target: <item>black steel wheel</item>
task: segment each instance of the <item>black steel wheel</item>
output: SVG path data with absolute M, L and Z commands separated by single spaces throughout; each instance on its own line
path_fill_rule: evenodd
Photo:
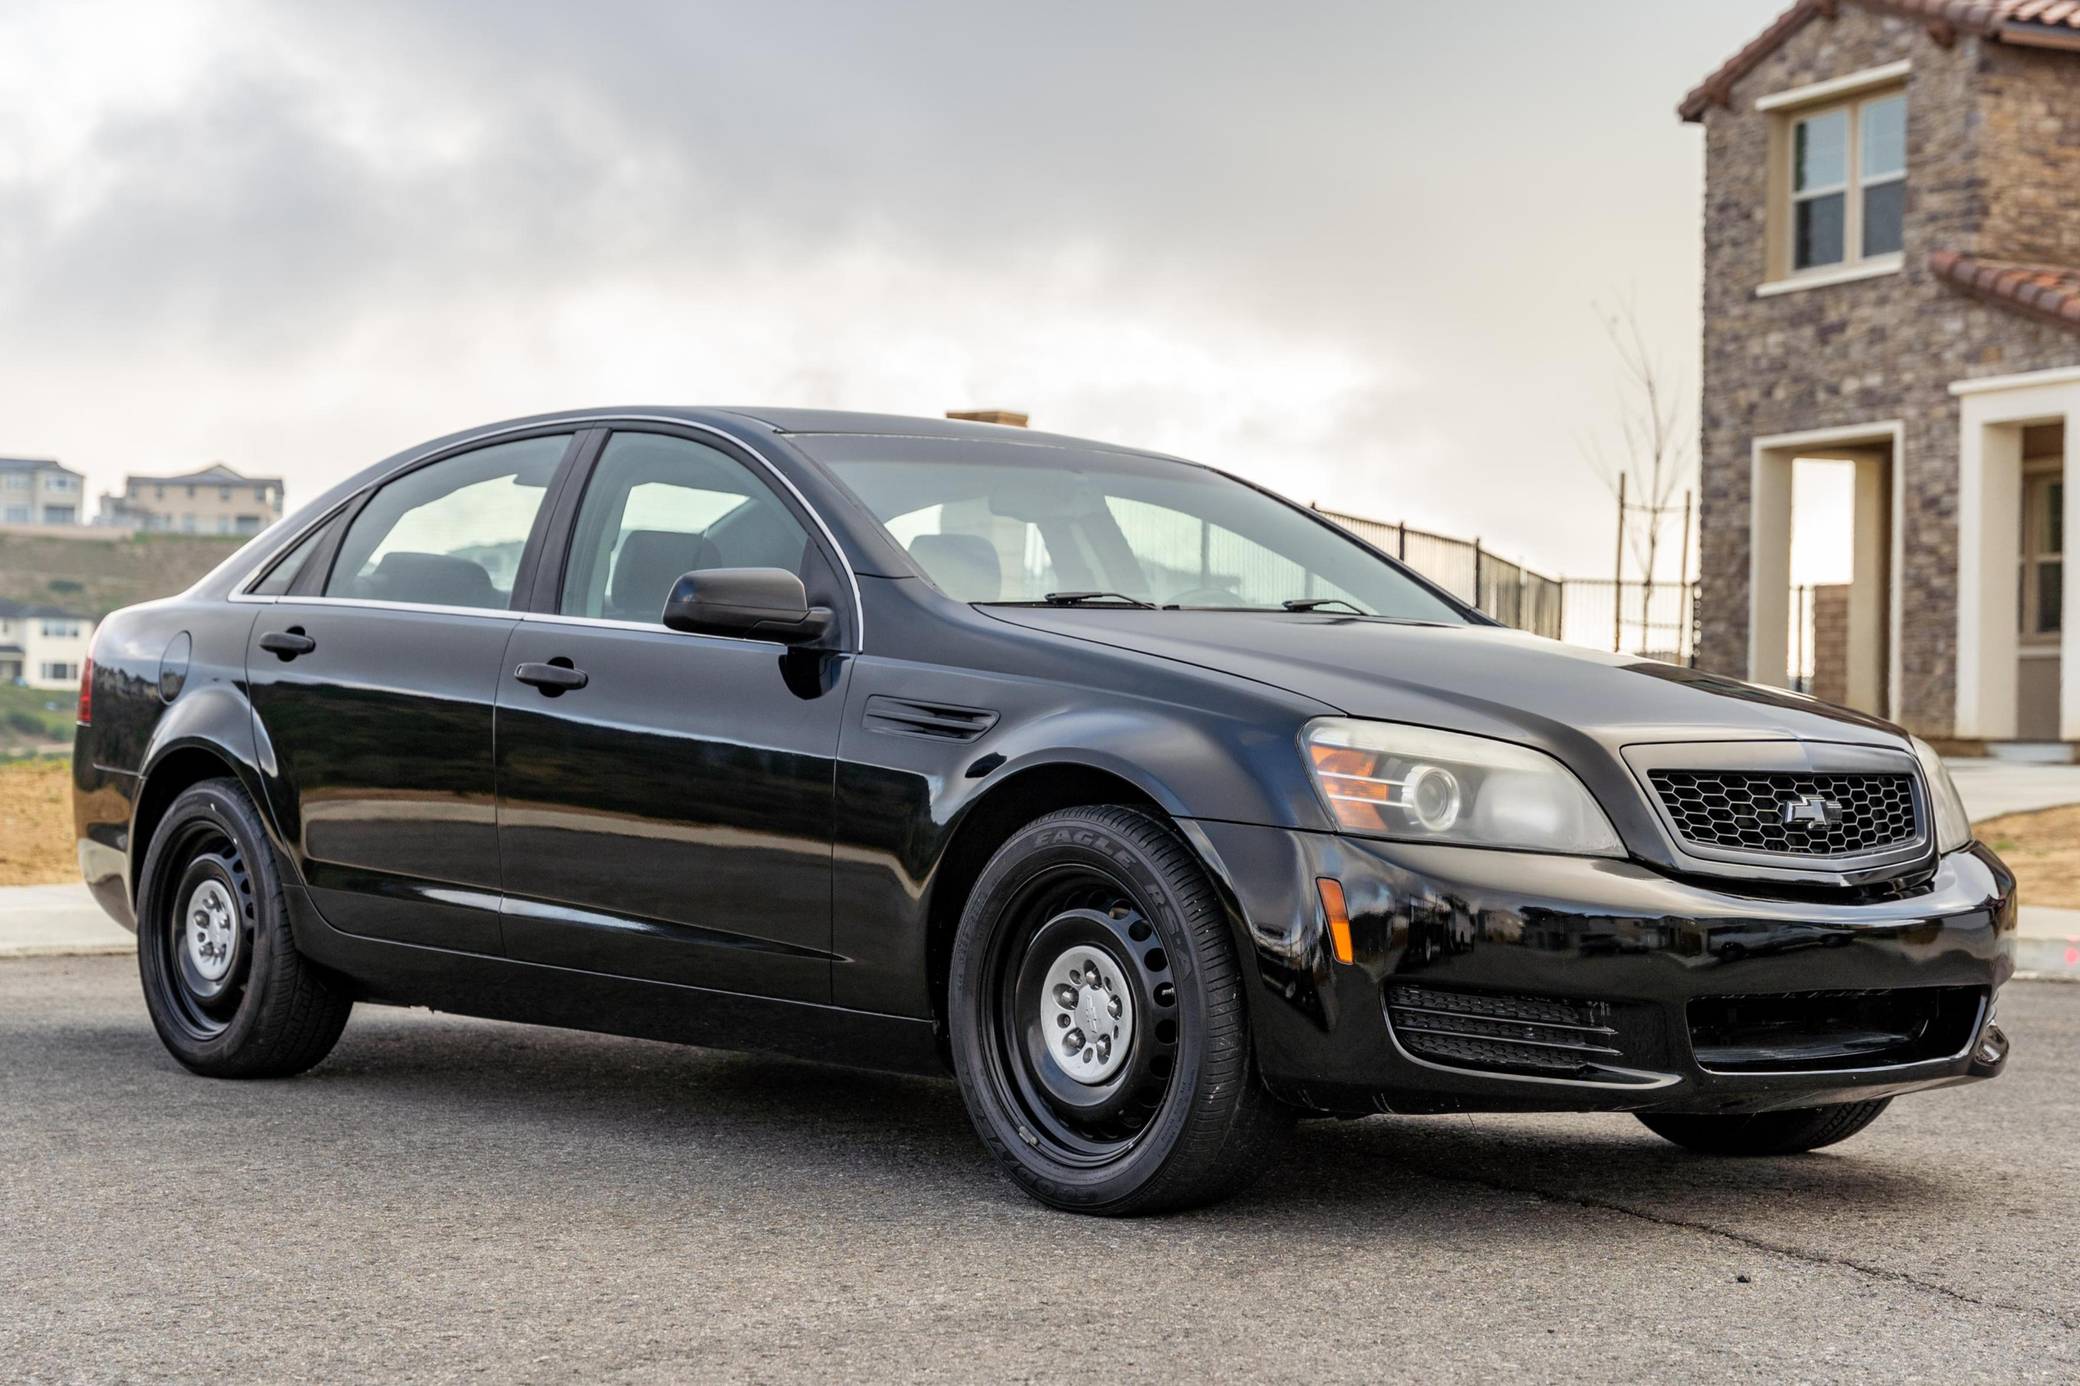
M 212 779 L 185 790 L 169 807 L 151 841 L 140 877 L 137 905 L 139 970 L 148 1012 L 165 1046 L 180 1062 L 199 1073 L 223 1077 L 282 1077 L 309 1068 L 331 1051 L 353 1004 L 343 990 L 297 953 L 291 940 L 278 872 L 259 814 L 234 781 Z
M 1135 808 L 1073 808 L 1049 815 L 1013 835 L 985 868 L 970 896 L 955 944 L 948 1006 L 956 1070 L 972 1119 L 1013 1179 L 1043 1202 L 1078 1211 L 1112 1214 L 1160 1212 L 1218 1198 L 1254 1177 L 1289 1118 L 1254 1078 L 1240 970 L 1219 899 L 1184 843 L 1167 823 Z

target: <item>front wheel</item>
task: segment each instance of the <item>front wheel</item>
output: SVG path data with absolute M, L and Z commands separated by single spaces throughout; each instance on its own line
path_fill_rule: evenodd
M 208 780 L 185 790 L 169 807 L 152 838 L 140 876 L 137 911 L 139 968 L 148 1012 L 163 1043 L 176 1059 L 195 1072 L 214 1077 L 280 1077 L 300 1072 L 319 1062 L 334 1047 L 352 1008 L 351 998 L 295 950 L 275 861 L 260 816 L 237 784 L 230 780 Z
M 1695 1115 L 1640 1113 L 1639 1118 L 1651 1131 L 1676 1144 L 1702 1153 L 1724 1156 L 1773 1156 L 1799 1153 L 1832 1145 L 1859 1133 L 1887 1109 L 1890 1098 L 1862 1102 L 1748 1115 Z
M 1266 1163 L 1291 1118 L 1256 1079 L 1242 974 L 1220 899 L 1184 842 L 1159 817 L 1126 807 L 1078 807 L 1047 815 L 1014 834 L 987 864 L 967 901 L 951 957 L 949 1014 L 955 1073 L 974 1125 L 1012 1179 L 1032 1196 L 1058 1208 L 1109 1216 L 1169 1211 L 1212 1201 L 1248 1184 Z

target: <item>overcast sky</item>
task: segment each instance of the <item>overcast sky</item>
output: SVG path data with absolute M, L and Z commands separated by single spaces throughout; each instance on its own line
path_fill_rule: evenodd
M 226 464 L 287 479 L 291 505 L 374 458 L 453 428 L 561 406 L 630 403 L 778 403 L 928 413 L 977 405 L 1028 409 L 1038 425 L 1193 455 L 1309 500 L 1467 535 L 1551 571 L 1601 575 L 1611 565 L 1612 507 L 1580 444 L 1614 419 L 1615 372 L 1592 305 L 1631 296 L 1669 372 L 1695 396 L 1702 136 L 1672 113 L 1682 92 L 1768 23 L 1784 0 L 1519 0 L 1333 3 L 691 3 L 687 1 L 308 4 L 9 2 L 0 9 L 0 454 L 54 455 L 110 488 L 124 474 Z

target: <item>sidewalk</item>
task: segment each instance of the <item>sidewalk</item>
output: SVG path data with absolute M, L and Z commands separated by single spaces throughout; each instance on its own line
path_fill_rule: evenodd
M 1946 758 L 1944 762 L 1959 790 L 1974 823 L 2013 813 L 2080 803 L 2080 765 L 2054 765 L 2019 763 L 1977 758 Z
M 0 888 L 0 959 L 61 955 L 125 954 L 135 951 L 135 938 L 107 917 L 81 884 Z M 2017 940 L 2017 970 L 2041 977 L 2080 980 L 2080 910 L 2029 906 L 2022 908 Z
M 135 938 L 109 918 L 92 897 L 83 883 L 0 888 L 0 959 L 39 956 L 123 953 L 134 952 Z

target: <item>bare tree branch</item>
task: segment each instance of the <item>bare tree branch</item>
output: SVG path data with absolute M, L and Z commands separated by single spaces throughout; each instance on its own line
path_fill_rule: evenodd
M 1616 496 L 1619 476 L 1624 475 L 1629 496 L 1623 541 L 1639 563 L 1649 590 L 1654 583 L 1663 530 L 1675 508 L 1672 503 L 1690 475 L 1694 451 L 1690 430 L 1685 427 L 1683 395 L 1647 341 L 1632 297 L 1627 293 L 1614 307 L 1592 304 L 1616 359 L 1615 443 L 1588 433 L 1577 444 L 1587 465 Z

